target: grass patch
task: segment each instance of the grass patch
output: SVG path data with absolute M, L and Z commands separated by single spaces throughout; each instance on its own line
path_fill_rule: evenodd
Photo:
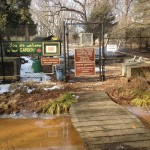
M 131 104 L 137 106 L 137 107 L 148 108 L 150 107 L 150 91 L 145 91 L 147 92 L 138 92 L 140 93 L 135 95 L 137 96 L 135 98 L 131 100 Z
M 70 92 L 68 92 L 60 96 L 57 100 L 48 102 L 47 104 L 41 107 L 38 111 L 39 113 L 43 113 L 52 114 L 52 115 L 54 114 L 67 113 L 69 110 L 72 104 L 73 103 L 77 101 L 75 100 Z

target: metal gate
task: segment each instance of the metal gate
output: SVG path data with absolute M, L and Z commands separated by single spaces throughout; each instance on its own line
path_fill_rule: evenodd
M 107 39 L 104 35 L 105 31 L 104 24 L 102 23 L 100 24 L 100 28 L 96 31 L 98 31 L 95 36 L 93 33 L 92 39 L 93 37 L 93 41 L 90 43 L 87 42 L 86 39 L 90 38 L 86 36 L 86 34 L 92 35 L 93 31 L 86 33 L 86 28 L 90 26 L 95 26 L 99 23 L 89 23 L 85 24 L 81 23 L 65 23 L 64 21 L 64 28 L 63 47 L 65 66 L 65 81 L 67 82 L 71 80 L 72 81 L 104 81 L 109 78 L 112 77 L 120 75 L 121 71 L 120 70 L 120 64 L 118 64 L 118 58 L 114 55 L 107 55 L 106 53 L 107 43 Z M 95 55 L 95 74 L 90 76 L 91 75 L 83 76 L 76 76 L 76 72 L 75 57 L 75 53 L 76 49 L 81 49 L 79 50 L 86 49 L 94 49 Z M 85 39 L 83 37 L 81 36 L 85 36 L 85 37 Z
M 91 29 L 91 32 L 86 32 L 86 29 L 91 27 L 89 26 L 96 26 L 99 24 L 97 23 L 69 23 L 64 22 L 64 27 L 63 48 L 63 52 L 65 64 L 65 81 L 68 82 L 69 80 L 82 81 L 104 81 L 105 79 L 105 61 L 104 42 L 104 32 L 103 23 L 101 23 L 101 27 L 96 34 L 97 35 L 93 35 L 93 31 Z M 94 59 L 95 63 L 94 61 L 96 67 L 93 69 L 96 69 L 94 75 L 80 76 L 76 76 L 76 69 L 77 65 L 75 68 L 75 53 L 76 49 L 82 50 L 82 49 L 86 50 L 87 49 L 94 49 L 95 54 Z

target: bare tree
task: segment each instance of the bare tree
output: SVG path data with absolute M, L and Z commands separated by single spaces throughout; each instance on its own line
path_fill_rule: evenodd
M 115 26 L 113 30 L 114 36 L 114 37 L 118 37 L 120 39 L 119 42 L 119 43 L 123 41 L 122 40 L 126 43 L 127 43 L 128 37 L 128 28 L 129 28 L 133 25 L 132 16 L 131 14 L 133 13 L 133 8 L 135 1 L 136 0 L 110 0 L 112 1 L 110 2 L 115 4 L 113 9 L 114 15 L 115 13 L 117 25 Z M 123 40 L 124 39 L 126 40 Z
M 111 0 L 111 3 L 113 3 L 117 2 L 115 6 L 114 7 L 114 12 L 116 15 L 116 21 L 119 23 L 114 27 L 113 31 L 114 37 L 118 37 L 119 41 L 119 43 L 122 43 L 125 47 L 129 42 L 131 49 L 133 41 L 136 45 L 137 47 L 137 44 L 141 45 L 143 44 L 142 41 L 143 39 L 143 42 L 145 38 L 146 44 L 148 40 L 147 40 L 149 36 L 150 21 L 149 20 L 150 8 L 149 1 L 145 0 Z M 142 38 L 141 40 L 140 38 L 141 36 Z M 136 39 L 134 38 L 137 37 Z M 140 47 L 142 46 L 138 46 Z M 123 44 L 124 43 L 126 44 Z
M 39 1 L 37 0 L 33 0 L 32 11 L 34 15 L 35 20 L 37 21 L 40 27 L 39 31 L 42 31 L 43 33 L 44 29 L 53 34 L 58 35 L 58 33 L 61 34 L 62 29 L 62 25 L 63 21 L 71 22 L 73 23 L 74 22 L 85 23 L 85 24 L 89 22 L 89 19 L 92 11 L 95 6 L 102 6 L 98 9 L 103 9 L 103 4 L 110 3 L 111 0 L 69 0 L 69 2 L 66 2 L 66 0 L 43 0 Z

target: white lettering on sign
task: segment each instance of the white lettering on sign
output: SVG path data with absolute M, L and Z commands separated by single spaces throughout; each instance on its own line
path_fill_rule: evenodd
M 57 49 L 56 48 L 58 47 L 54 46 L 46 46 L 46 53 L 56 53 Z

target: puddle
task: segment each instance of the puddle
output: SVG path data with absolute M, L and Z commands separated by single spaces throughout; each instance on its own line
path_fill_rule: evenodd
M 133 107 L 128 106 L 128 107 L 125 108 L 139 118 L 144 125 L 149 128 L 150 128 L 150 109 L 145 110 L 141 108 Z
M 19 114 L 3 115 L 0 119 L 0 150 L 84 150 L 83 142 L 81 138 L 73 126 L 69 115 L 56 116 L 54 117 L 47 115 L 38 115 L 33 113 L 25 112 L 27 111 L 23 111 Z M 147 127 L 150 128 L 150 109 L 146 111 L 145 111 L 140 108 L 130 107 L 126 107 L 129 111 L 135 115 L 140 118 L 141 122 Z
M 76 131 L 71 122 L 71 120 L 69 116 L 60 116 L 62 117 L 49 118 L 47 117 L 46 119 L 40 118 L 25 119 L 11 118 L 0 118 L 0 150 L 83 150 L 83 144 L 82 140 L 79 135 Z

